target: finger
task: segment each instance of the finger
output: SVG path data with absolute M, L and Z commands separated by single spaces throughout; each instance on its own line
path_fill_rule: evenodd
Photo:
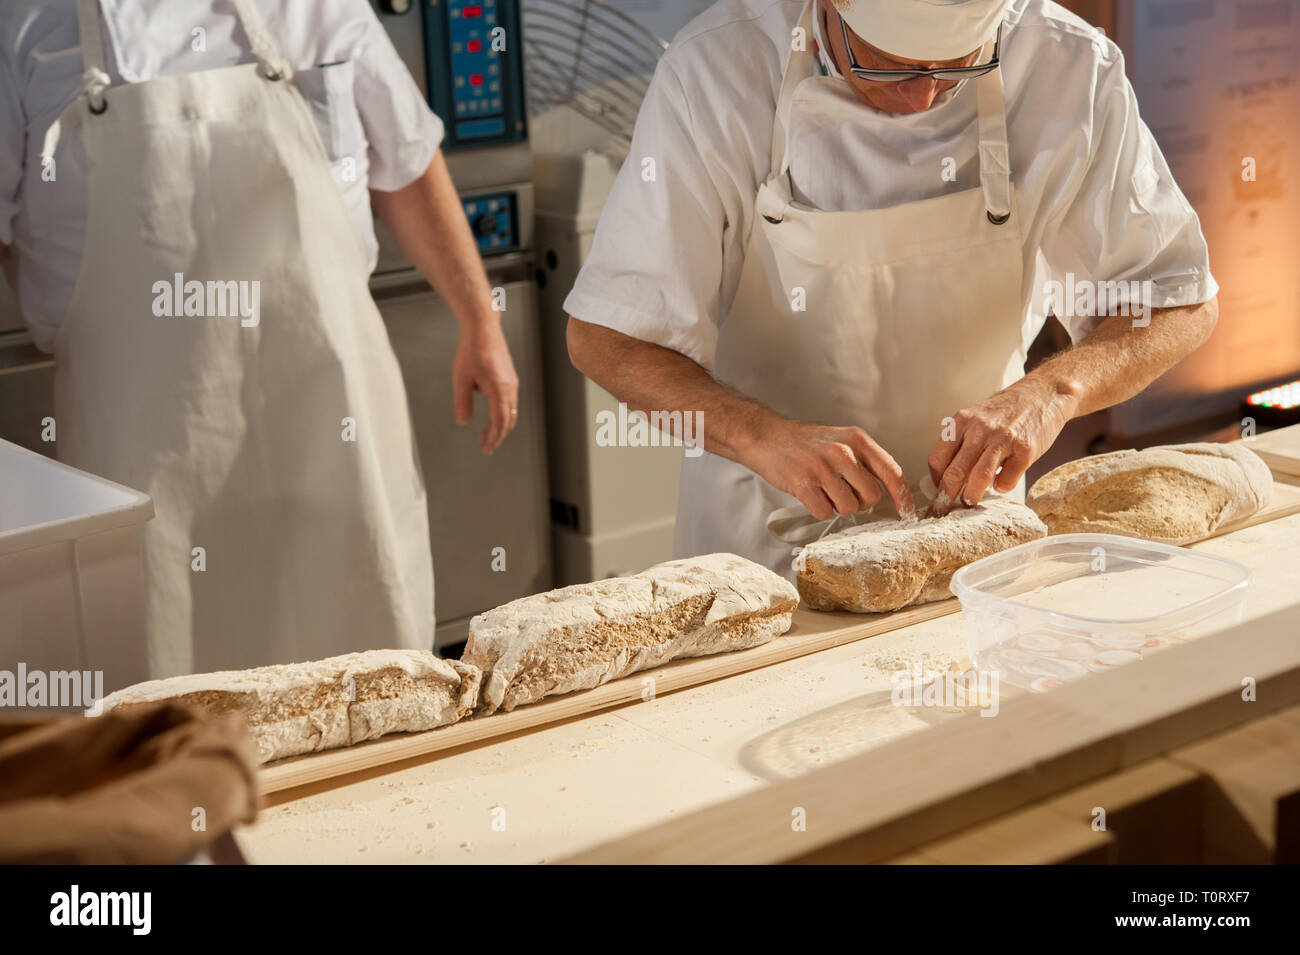
M 962 445 L 946 468 L 938 485 L 938 493 L 931 509 L 941 516 L 948 513 L 957 504 L 962 503 L 962 492 L 969 476 L 984 450 L 984 443 L 980 438 L 968 431 Z
M 496 447 L 503 442 L 517 420 L 518 412 L 517 404 L 518 396 L 517 381 L 498 381 L 495 391 L 496 395 L 496 401 L 493 407 L 495 420 L 497 427 Z
M 884 488 L 891 498 L 900 517 L 908 518 L 915 517 L 915 504 L 902 470 L 892 456 L 860 429 L 849 430 L 849 443 L 859 461 Z
M 860 504 L 860 510 L 865 510 L 875 505 L 884 495 L 880 484 L 868 470 L 855 461 L 853 466 L 845 471 L 840 472 L 840 478 L 852 488 Z
M 855 513 L 863 508 L 854 489 L 839 473 L 829 472 L 822 477 L 821 482 L 822 490 L 831 499 L 837 513 L 847 515 Z
M 959 420 L 954 426 L 955 430 L 953 437 L 949 440 L 942 431 L 940 436 L 933 447 L 927 461 L 931 478 L 937 490 L 941 486 L 942 477 L 957 454 L 963 442 L 964 430 Z
M 465 425 L 473 415 L 474 395 L 474 385 L 472 376 L 453 374 L 453 396 L 455 420 L 458 425 Z
M 1001 472 L 996 478 L 995 487 L 1000 491 L 1004 493 L 1013 491 L 1035 460 L 1032 447 L 1026 442 L 1014 444 L 1010 455 L 1002 461 Z
M 519 411 L 518 406 L 518 383 L 510 383 L 502 387 L 503 397 L 503 405 L 506 412 L 505 429 L 506 433 L 514 429 L 518 422 Z
M 821 487 L 811 482 L 799 486 L 795 489 L 794 496 L 805 506 L 812 516 L 818 520 L 826 520 L 833 516 L 835 510 L 834 506 Z
M 502 432 L 501 424 L 502 417 L 499 398 L 493 393 L 489 393 L 479 389 L 488 400 L 489 408 L 489 415 L 488 422 L 480 434 L 480 448 L 484 453 L 489 454 L 499 445 Z
M 500 445 L 509 429 L 512 406 L 509 397 L 499 387 L 491 393 L 489 400 L 491 411 L 491 441 L 490 446 L 493 450 Z
M 1010 453 L 1008 445 L 1000 442 L 989 444 L 972 469 L 961 492 L 963 502 L 969 505 L 978 504 L 995 480 L 997 472 L 1003 461 Z

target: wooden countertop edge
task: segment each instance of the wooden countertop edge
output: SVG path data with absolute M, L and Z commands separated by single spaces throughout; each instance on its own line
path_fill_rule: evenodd
M 992 720 L 974 713 L 792 780 L 784 781 L 573 855 L 565 863 L 740 863 L 878 861 L 1097 778 L 1137 764 L 1213 733 L 1300 702 L 1300 603 L 1270 615 L 1165 651 L 1138 665 L 1088 677 L 1045 694 L 1020 696 L 1006 701 Z M 1256 702 L 1242 701 L 1244 678 L 1255 680 Z M 797 808 L 807 818 L 806 831 L 796 831 L 791 822 Z

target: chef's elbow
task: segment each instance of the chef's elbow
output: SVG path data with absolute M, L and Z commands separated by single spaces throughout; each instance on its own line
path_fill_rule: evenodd
M 1219 316 L 1219 304 L 1217 295 L 1202 304 L 1203 326 L 1203 333 L 1202 344 L 1209 339 L 1217 324 Z
M 573 368 L 590 378 L 598 349 L 596 341 L 599 327 L 571 316 L 567 322 L 566 337 L 568 354 Z
M 1218 298 L 1214 297 L 1188 310 L 1186 314 L 1187 321 L 1184 326 L 1183 337 L 1184 356 L 1200 349 L 1209 341 L 1217 324 L 1219 315 Z

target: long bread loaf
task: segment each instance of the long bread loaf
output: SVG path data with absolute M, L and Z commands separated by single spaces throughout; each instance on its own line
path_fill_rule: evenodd
M 257 745 L 262 763 L 298 754 L 346 746 L 394 732 L 416 732 L 455 722 L 471 713 L 477 703 L 481 671 L 463 662 L 439 659 L 427 650 L 372 650 L 303 663 L 191 675 L 146 682 L 110 694 L 104 701 L 105 709 L 126 709 L 168 700 L 214 714 L 237 712 L 242 714 Z
M 949 585 L 954 572 L 962 566 L 1018 544 L 1045 536 L 1048 530 L 1029 508 L 1011 500 L 995 499 L 971 508 L 959 508 L 942 517 L 908 521 L 893 520 L 862 524 L 828 536 L 805 547 L 796 560 L 798 591 L 807 606 L 816 610 L 847 610 L 855 612 L 884 612 L 950 597 Z
M 1224 524 L 1254 514 L 1268 503 L 1272 487 L 1272 476 L 1264 461 L 1242 444 L 1199 443 L 1120 451 L 1074 460 L 1047 473 L 1028 491 L 1027 504 L 1043 519 L 1052 534 L 1083 532 L 1121 534 L 1173 545 L 1182 545 L 1206 538 Z
M 662 563 L 633 576 L 601 580 L 519 599 L 473 618 L 463 660 L 484 670 L 481 707 L 484 711 L 507 710 L 551 695 L 592 688 L 615 678 L 680 658 L 749 648 L 769 641 L 789 628 L 798 599 L 794 586 L 762 566 L 728 553 Z

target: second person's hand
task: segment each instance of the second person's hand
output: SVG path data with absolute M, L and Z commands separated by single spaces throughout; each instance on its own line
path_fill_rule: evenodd
M 453 367 L 453 392 L 456 423 L 464 426 L 472 417 L 475 391 L 487 397 L 490 408 L 490 421 L 480 434 L 480 449 L 486 454 L 491 454 L 515 425 L 518 417 L 518 378 L 499 322 L 462 332 Z

